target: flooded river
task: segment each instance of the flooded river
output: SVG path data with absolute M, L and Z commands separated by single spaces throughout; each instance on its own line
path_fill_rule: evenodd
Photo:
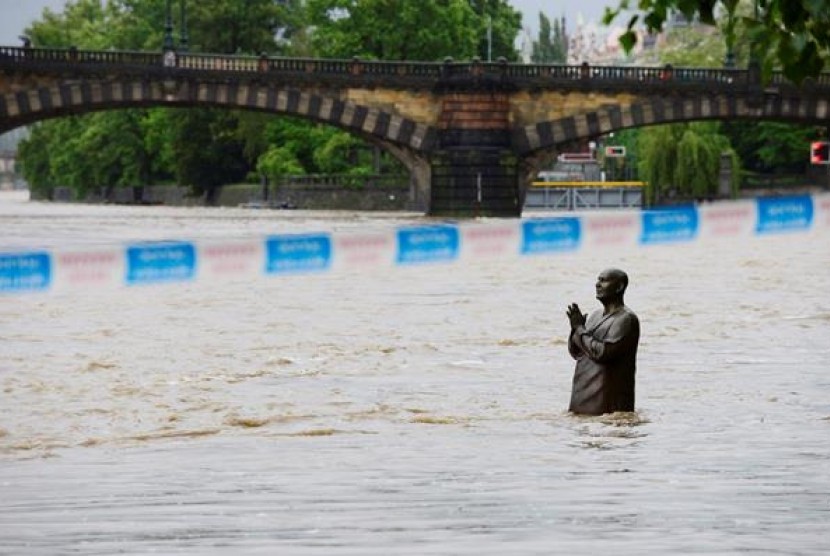
M 740 240 L 569 254 L 379 271 L 283 276 L 251 282 L 0 296 L 0 555 L 129 554 L 453 555 L 564 554 L 826 554 L 830 552 L 830 239 L 825 231 Z M 280 232 L 389 228 L 426 220 L 415 214 L 358 214 L 226 209 L 31 204 L 6 193 L 0 200 L 0 244 L 4 247 L 57 247 L 139 239 L 242 237 Z M 568 302 L 594 309 L 594 277 L 606 266 L 620 266 L 632 277 L 626 300 L 642 321 L 636 413 L 587 418 L 567 414 L 573 366 L 566 349 Z

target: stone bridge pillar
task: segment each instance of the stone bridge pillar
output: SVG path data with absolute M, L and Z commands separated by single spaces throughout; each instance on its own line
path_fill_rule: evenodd
M 450 91 L 443 94 L 441 113 L 438 123 L 438 146 L 430 155 L 431 169 L 431 194 L 429 214 L 436 216 L 519 216 L 521 212 L 519 189 L 520 177 L 518 158 L 512 149 L 509 128 L 509 94 L 501 91 Z

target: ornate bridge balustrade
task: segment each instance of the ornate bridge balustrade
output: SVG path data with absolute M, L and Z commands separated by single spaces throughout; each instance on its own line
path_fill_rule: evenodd
M 214 106 L 286 114 L 337 126 L 387 150 L 410 170 L 412 204 L 433 215 L 479 215 L 512 216 L 520 214 L 525 192 L 536 172 L 565 147 L 621 129 L 665 123 L 710 119 L 764 119 L 823 124 L 830 122 L 830 73 L 796 87 L 777 73 L 763 85 L 757 70 L 709 69 L 663 67 L 534 65 L 474 61 L 410 62 L 235 56 L 183 53 L 101 51 L 0 47 L 0 132 L 45 119 L 114 108 L 161 106 Z

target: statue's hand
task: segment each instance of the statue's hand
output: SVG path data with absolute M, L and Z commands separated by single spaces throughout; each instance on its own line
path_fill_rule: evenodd
M 580 326 L 584 326 L 586 319 L 586 315 L 582 313 L 580 309 L 576 303 L 571 303 L 568 307 L 566 314 L 570 322 L 571 328 L 574 329 Z

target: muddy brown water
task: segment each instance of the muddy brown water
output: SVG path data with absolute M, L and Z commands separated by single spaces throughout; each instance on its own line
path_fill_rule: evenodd
M 827 554 L 830 550 L 830 249 L 826 235 L 812 233 L 672 246 L 358 273 L 287 276 L 245 283 L 203 284 L 0 297 L 0 554 L 299 554 L 303 555 L 476 554 L 634 554 Z M 3 246 L 61 246 L 130 239 L 211 238 L 301 230 L 387 228 L 420 221 L 419 215 L 278 212 L 229 209 L 179 209 L 37 204 L 6 194 L 0 201 Z M 568 302 L 592 309 L 595 274 L 612 264 L 630 272 L 627 300 L 642 322 L 636 413 L 584 419 L 566 414 L 573 366 L 566 352 Z

